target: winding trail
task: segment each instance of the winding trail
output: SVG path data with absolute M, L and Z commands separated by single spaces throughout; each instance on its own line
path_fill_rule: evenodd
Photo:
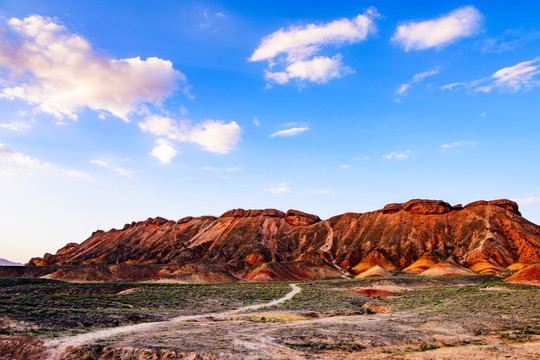
M 290 284 L 292 290 L 284 296 L 270 302 L 266 303 L 241 307 L 237 309 L 221 312 L 203 314 L 195 315 L 179 316 L 166 321 L 158 322 L 153 322 L 122 326 L 73 336 L 69 336 L 58 339 L 47 341 L 44 346 L 48 348 L 48 360 L 61 360 L 64 353 L 69 346 L 76 347 L 95 342 L 95 341 L 108 338 L 119 335 L 155 330 L 187 321 L 203 319 L 212 316 L 223 316 L 232 315 L 247 311 L 255 310 L 276 305 L 284 302 L 290 299 L 302 291 L 300 287 L 295 284 Z

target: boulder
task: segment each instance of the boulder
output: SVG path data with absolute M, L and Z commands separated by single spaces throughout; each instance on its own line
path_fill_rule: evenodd
M 318 216 L 306 213 L 296 210 L 288 210 L 285 216 L 285 221 L 289 224 L 295 226 L 309 226 L 322 220 Z
M 506 199 L 498 199 L 500 200 L 496 200 L 488 201 L 488 205 L 498 206 L 503 208 L 509 211 L 521 216 L 521 214 L 519 211 L 518 205 L 516 202 Z
M 452 206 L 444 201 L 438 200 L 433 200 L 413 199 L 403 204 L 403 209 L 412 214 L 423 215 L 437 215 L 444 214 L 448 213 L 452 211 Z
M 264 216 L 273 217 L 284 218 L 286 214 L 283 212 L 279 210 L 273 209 L 265 209 L 262 211 L 262 215 Z
M 392 204 L 387 204 L 383 209 L 383 214 L 393 214 L 403 209 L 403 204 L 399 203 L 390 203 Z

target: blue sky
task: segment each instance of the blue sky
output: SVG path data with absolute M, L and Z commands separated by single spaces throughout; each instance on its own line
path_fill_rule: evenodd
M 47 252 L 53 252 L 68 242 L 82 242 L 95 229 L 121 228 L 124 223 L 160 215 L 175 220 L 188 215 L 219 215 L 230 208 L 293 208 L 328 217 L 348 211 L 365 212 L 414 198 L 441 199 L 457 205 L 481 199 L 511 198 L 517 201 L 525 218 L 540 224 L 540 170 L 538 166 L 540 118 L 540 4 L 532 1 L 509 5 L 498 2 L 366 1 L 311 2 L 307 7 L 303 1 L 210 2 L 164 1 L 49 1 L 1 0 L 0 5 L 0 213 L 0 257 L 23 262 Z

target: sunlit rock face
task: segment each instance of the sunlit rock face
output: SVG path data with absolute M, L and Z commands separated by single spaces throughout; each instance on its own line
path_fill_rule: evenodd
M 305 274 L 297 278 L 309 278 L 313 272 L 306 270 L 307 266 L 319 267 L 327 277 L 359 274 L 377 265 L 392 273 L 402 271 L 420 273 L 452 256 L 456 265 L 482 273 L 499 271 L 515 263 L 528 264 L 540 260 L 540 227 L 521 217 L 516 203 L 509 200 L 479 201 L 464 206 L 458 205 L 452 206 L 444 201 L 415 199 L 401 204 L 389 204 L 380 210 L 364 213 L 346 213 L 322 221 L 318 216 L 295 210 L 284 212 L 275 209 L 255 210 L 233 209 L 220 216 L 189 217 L 174 221 L 158 217 L 127 224 L 120 230 L 97 231 L 79 245 L 71 242 L 53 255 L 48 253 L 42 258 L 32 258 L 28 265 L 137 265 L 155 266 L 160 263 L 175 267 L 172 271 L 148 272 L 149 276 L 190 276 L 196 273 L 212 278 L 242 281 L 256 279 L 280 280 L 296 278 L 290 275 L 295 271 Z M 262 266 L 262 264 L 288 262 L 284 268 Z M 301 260 L 303 264 L 295 267 L 290 264 Z

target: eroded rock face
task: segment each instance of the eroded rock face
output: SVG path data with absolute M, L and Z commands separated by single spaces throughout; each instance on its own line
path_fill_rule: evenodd
M 505 268 L 514 263 L 528 264 L 540 260 L 540 227 L 522 218 L 516 204 L 509 200 L 479 201 L 464 206 L 452 206 L 441 200 L 412 200 L 402 204 L 388 204 L 384 209 L 365 213 L 345 213 L 323 221 L 317 216 L 294 210 L 284 213 L 275 209 L 255 210 L 234 209 L 217 218 L 210 216 L 184 218 L 175 222 L 159 217 L 129 224 L 123 230 L 97 231 L 80 245 L 70 243 L 53 255 L 32 259 L 29 265 L 98 264 L 165 264 L 179 266 L 175 276 L 200 273 L 217 274 L 206 277 L 240 279 L 260 264 L 275 262 L 295 262 L 319 258 L 349 271 L 358 265 L 367 268 L 377 265 L 391 271 L 404 269 L 427 253 L 434 254 L 443 260 L 452 255 L 460 266 L 481 268 L 493 263 L 493 269 Z M 269 270 L 274 274 L 284 274 L 275 269 L 261 268 L 260 278 Z

